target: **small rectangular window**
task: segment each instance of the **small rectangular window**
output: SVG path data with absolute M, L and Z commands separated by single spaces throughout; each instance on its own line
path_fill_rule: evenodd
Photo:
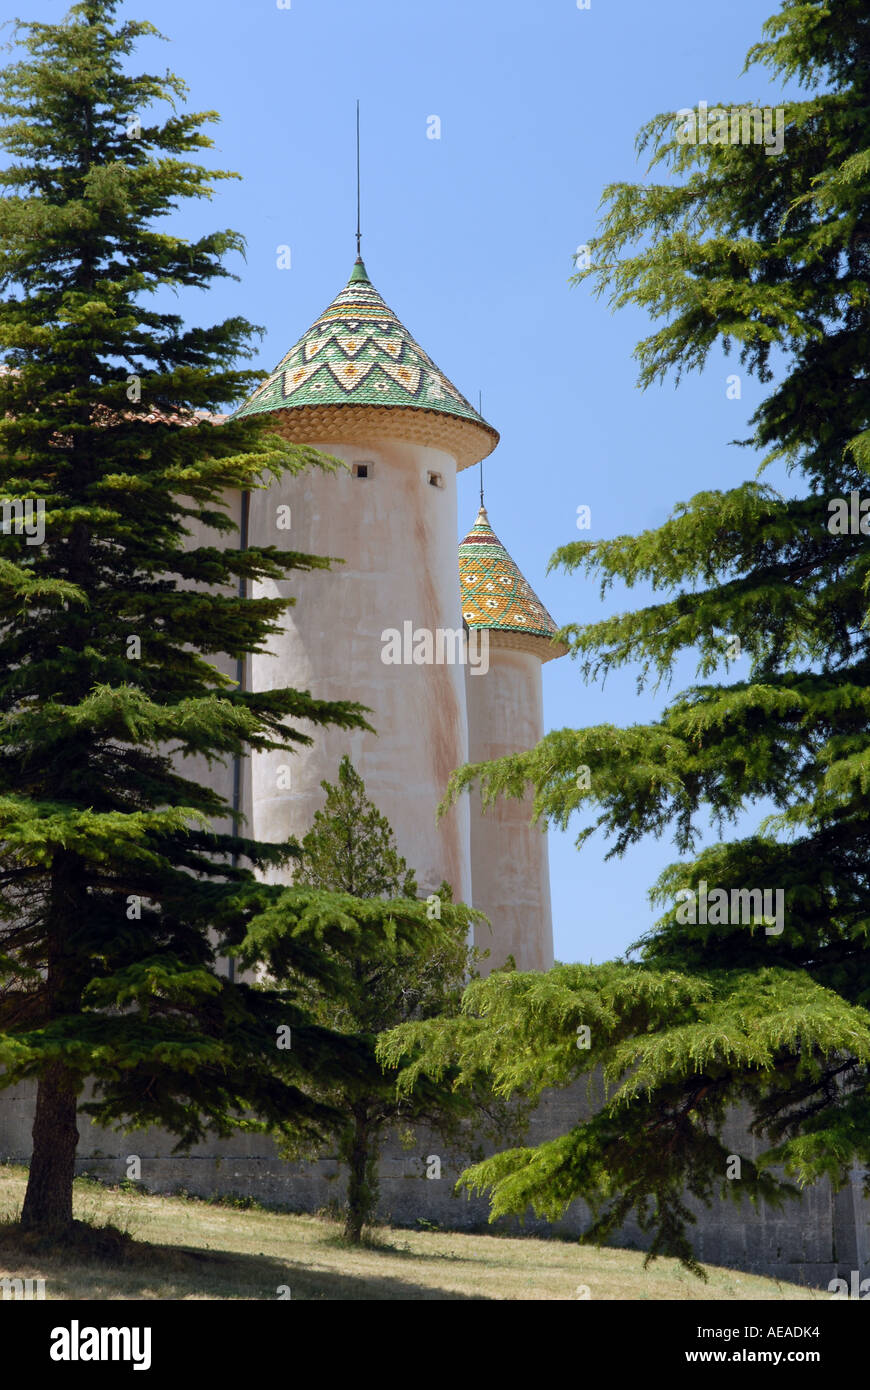
M 439 488 L 443 488 L 443 477 L 441 473 L 432 471 L 429 471 L 427 475 L 427 480 L 430 485 Z
M 355 463 L 353 466 L 353 476 L 360 478 L 368 478 L 370 474 L 371 463 Z

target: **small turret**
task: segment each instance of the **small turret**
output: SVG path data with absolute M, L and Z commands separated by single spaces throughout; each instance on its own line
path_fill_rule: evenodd
M 556 624 L 490 526 L 486 509 L 481 505 L 475 524 L 459 546 L 459 571 L 462 614 L 468 628 L 486 631 L 489 650 L 487 675 L 468 675 L 467 684 L 470 762 L 492 761 L 534 747 L 544 735 L 541 665 L 568 652 L 563 644 L 553 642 Z M 479 927 L 474 944 L 490 950 L 489 969 L 502 965 L 511 954 L 520 970 L 547 970 L 554 962 L 546 833 L 531 823 L 531 795 L 520 801 L 500 797 L 483 815 L 478 791 L 471 792 L 472 902 L 490 918 L 492 930 Z

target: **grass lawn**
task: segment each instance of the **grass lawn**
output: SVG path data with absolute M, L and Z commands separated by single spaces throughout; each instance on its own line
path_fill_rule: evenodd
M 292 1300 L 553 1300 L 578 1299 L 580 1286 L 587 1286 L 590 1299 L 636 1300 L 825 1299 L 827 1293 L 711 1266 L 707 1285 L 669 1259 L 659 1259 L 644 1271 L 642 1252 L 588 1248 L 564 1241 L 378 1228 L 370 1246 L 354 1249 L 341 1242 L 339 1225 L 318 1217 L 291 1215 L 104 1187 L 86 1178 L 75 1184 L 75 1217 L 96 1225 L 113 1225 L 132 1236 L 121 1262 L 16 1253 L 7 1228 L 0 1232 L 0 1276 L 45 1277 L 47 1299 L 136 1300 L 143 1299 L 276 1300 L 280 1286 L 289 1286 Z M 23 1199 L 26 1169 L 0 1165 L 0 1223 L 16 1219 Z

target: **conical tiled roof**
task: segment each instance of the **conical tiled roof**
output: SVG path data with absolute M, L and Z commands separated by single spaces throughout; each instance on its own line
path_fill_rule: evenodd
M 550 640 L 558 630 L 554 620 L 527 583 L 515 563 L 491 528 L 486 509 L 481 505 L 475 524 L 459 545 L 459 568 L 462 616 L 470 628 L 484 628 L 494 632 L 548 640 L 539 648 L 545 660 L 564 654 L 567 648 L 559 643 L 550 647 Z
M 358 258 L 346 288 L 342 290 L 237 413 L 241 416 L 264 412 L 343 407 L 364 407 L 388 410 L 411 409 L 451 417 L 470 426 L 477 438 L 477 458 L 488 454 L 498 441 L 498 434 L 446 378 L 408 332 L 371 283 L 362 260 Z

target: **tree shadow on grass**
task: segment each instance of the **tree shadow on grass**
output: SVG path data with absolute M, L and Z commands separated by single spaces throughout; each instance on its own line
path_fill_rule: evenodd
M 414 1282 L 410 1279 L 376 1275 L 344 1275 L 337 1271 L 312 1271 L 301 1265 L 285 1267 L 285 1280 L 291 1288 L 293 1300 L 399 1301 L 492 1301 L 487 1295 L 466 1293 Z
M 431 1262 L 481 1265 L 479 1259 L 469 1256 L 449 1252 L 418 1250 L 413 1249 L 406 1244 L 393 1244 L 389 1240 L 378 1235 L 365 1239 L 357 1246 L 340 1235 L 331 1235 L 324 1238 L 321 1243 L 324 1247 L 335 1250 L 341 1250 L 351 1253 L 364 1251 L 371 1255 L 388 1257 L 413 1263 Z M 438 1235 L 450 1235 L 455 1233 L 438 1231 Z
M 78 1229 L 61 1241 L 23 1231 L 15 1225 L 0 1227 L 0 1276 L 44 1277 L 48 1299 L 115 1300 L 248 1300 L 279 1301 L 288 1296 L 295 1301 L 431 1301 L 456 1300 L 487 1301 L 486 1296 L 445 1290 L 408 1279 L 376 1274 L 346 1274 L 336 1270 L 311 1268 L 300 1261 L 283 1261 L 275 1257 L 142 1242 L 107 1227 Z

